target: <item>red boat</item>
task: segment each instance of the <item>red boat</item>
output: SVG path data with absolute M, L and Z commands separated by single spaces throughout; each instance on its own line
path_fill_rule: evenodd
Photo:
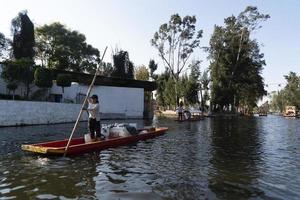
M 87 152 L 100 150 L 126 145 L 137 142 L 137 141 L 144 140 L 156 137 L 164 134 L 169 128 L 152 128 L 154 129 L 149 129 L 137 135 L 128 136 L 102 140 L 93 142 L 85 143 L 84 138 L 76 138 L 72 139 L 69 147 L 66 155 L 82 154 Z M 65 149 L 68 141 L 67 139 L 65 140 L 56 141 L 34 144 L 27 145 L 22 145 L 22 150 L 30 152 L 39 154 L 52 155 L 62 155 L 65 153 Z

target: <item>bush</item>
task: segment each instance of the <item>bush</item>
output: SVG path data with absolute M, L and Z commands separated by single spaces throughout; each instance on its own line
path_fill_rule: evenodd
M 43 89 L 45 88 L 41 89 L 40 89 L 36 91 L 31 95 L 30 99 L 32 100 L 41 101 L 45 100 L 45 99 L 48 94 L 48 89 Z
M 13 95 L 7 94 L 0 94 L 0 99 L 7 100 L 12 100 L 13 99 Z M 23 99 L 19 96 L 21 95 L 15 95 L 15 100 L 21 100 Z
M 34 81 L 35 85 L 41 88 L 51 88 L 53 84 L 52 77 L 52 76 L 51 72 L 47 69 L 41 67 L 37 69 L 36 70 L 34 74 Z
M 58 74 L 57 77 L 56 82 L 57 86 L 63 87 L 62 88 L 63 93 L 64 91 L 64 87 L 70 87 L 71 85 L 71 75 L 67 74 Z

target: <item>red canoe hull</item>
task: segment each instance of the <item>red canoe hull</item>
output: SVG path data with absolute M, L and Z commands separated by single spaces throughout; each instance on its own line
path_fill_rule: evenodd
M 142 133 L 137 135 L 125 137 L 121 137 L 100 141 L 85 143 L 84 138 L 76 138 L 72 139 L 71 143 L 68 149 L 67 155 L 81 154 L 86 152 L 95 151 L 131 144 L 141 140 L 145 140 L 159 136 L 164 134 L 169 128 L 157 128 L 154 130 L 146 133 Z M 68 140 L 64 140 L 56 141 L 34 144 L 28 145 L 22 145 L 22 150 L 34 153 L 50 155 L 63 155 L 65 152 L 65 148 L 67 144 Z

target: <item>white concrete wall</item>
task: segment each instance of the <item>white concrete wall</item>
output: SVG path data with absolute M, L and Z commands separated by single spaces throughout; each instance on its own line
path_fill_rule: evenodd
M 39 124 L 58 123 L 75 122 L 82 104 L 64 103 L 43 102 L 23 101 L 0 100 L 0 126 L 11 126 L 26 125 Z M 143 89 L 137 88 L 127 88 L 111 87 L 101 86 L 92 91 L 92 94 L 97 94 L 100 98 L 100 113 L 102 119 L 129 118 L 143 118 L 144 100 L 144 94 Z M 84 112 L 81 120 L 87 120 L 87 114 Z
M 22 101 L 0 100 L 0 126 L 9 126 L 38 124 L 59 123 L 74 122 L 81 108 L 81 104 L 69 103 L 38 102 L 30 101 Z M 144 102 L 144 91 L 140 88 L 126 88 L 116 87 L 101 86 L 94 88 L 91 94 L 97 94 L 100 99 L 100 113 L 102 119 L 131 118 L 143 118 Z M 87 114 L 85 112 L 81 120 L 87 120 Z M 81 86 L 82 92 L 86 92 L 86 86 Z M 68 93 L 72 98 L 73 93 Z
M 144 109 L 144 89 L 142 88 L 113 87 L 111 86 L 95 86 L 91 92 L 91 95 L 95 94 L 98 95 L 100 104 L 100 112 L 107 116 L 110 115 L 115 115 L 119 114 L 121 116 L 127 117 L 142 118 Z M 82 85 L 77 84 L 79 83 L 72 83 L 73 86 L 64 88 L 64 93 L 62 93 L 62 88 L 55 85 L 55 83 L 51 89 L 51 94 L 62 94 L 64 99 L 71 99 L 75 101 L 77 93 L 86 94 L 87 90 L 88 90 L 88 86 Z
M 56 123 L 60 123 L 71 122 L 76 121 L 80 108 L 81 104 L 70 104 L 60 103 L 44 102 L 22 101 L 0 100 L 0 126 L 13 126 L 22 125 L 41 124 Z M 82 117 L 82 120 L 86 120 L 88 115 L 84 114 Z
M 137 117 L 141 118 L 143 117 L 144 105 L 144 89 L 140 88 L 132 88 L 112 87 L 102 86 L 100 87 L 96 87 L 93 89 L 91 94 L 97 94 L 99 98 L 100 102 L 100 108 L 101 112 L 106 113 L 111 113 L 115 114 L 117 113 L 121 113 L 125 114 L 125 117 L 130 117 L 128 118 Z

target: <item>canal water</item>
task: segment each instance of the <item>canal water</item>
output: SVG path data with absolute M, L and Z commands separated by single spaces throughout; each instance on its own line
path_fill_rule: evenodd
M 127 199 L 247 199 L 300 199 L 300 119 L 287 119 L 277 116 L 270 116 L 266 117 L 236 118 L 208 118 L 199 122 L 189 122 L 177 123 L 171 119 L 159 118 L 152 121 L 136 121 L 140 127 L 148 125 L 166 126 L 170 128 L 167 134 L 153 139 L 127 146 L 91 153 L 69 158 L 54 157 L 50 158 L 33 155 L 22 152 L 20 148 L 21 144 L 62 139 L 70 135 L 73 124 L 65 124 L 10 128 L 0 128 L 0 199 Z M 77 134 L 87 132 L 86 123 L 81 123 Z

